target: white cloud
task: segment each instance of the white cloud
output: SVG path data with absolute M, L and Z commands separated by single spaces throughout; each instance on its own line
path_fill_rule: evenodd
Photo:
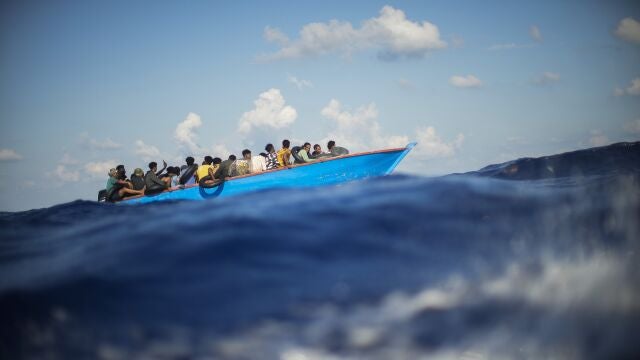
M 352 151 L 360 151 L 370 149 L 404 147 L 409 141 L 408 136 L 392 135 L 384 135 L 380 125 L 377 121 L 378 113 L 377 106 L 373 103 L 360 107 L 353 111 L 344 110 L 338 100 L 332 99 L 321 111 L 321 115 L 332 121 L 334 127 L 324 140 L 335 140 L 338 145 L 346 147 Z
M 465 88 L 474 88 L 481 87 L 482 83 L 480 79 L 473 75 L 461 76 L 457 75 L 450 78 L 450 84 L 456 87 Z
M 402 88 L 408 90 L 413 90 L 415 89 L 415 85 L 410 81 L 404 78 L 402 78 L 397 80 L 397 84 Z
M 635 134 L 640 134 L 640 118 L 634 121 L 626 123 L 624 126 L 625 130 L 630 133 Z
M 160 155 L 160 152 L 158 148 L 154 146 L 146 144 L 141 140 L 139 139 L 135 141 L 136 148 L 135 151 L 136 155 L 138 155 L 142 157 L 145 161 L 148 160 L 155 158 Z
M 543 40 L 542 35 L 539 29 L 536 25 L 534 25 L 530 27 L 529 33 L 532 39 L 538 42 L 540 42 Z
M 196 142 L 197 136 L 196 129 L 200 127 L 202 123 L 200 116 L 197 114 L 190 112 L 184 120 L 178 124 L 175 130 L 174 137 L 180 146 L 186 147 L 190 152 L 195 153 L 199 152 L 200 146 Z
M 264 32 L 264 37 L 268 42 L 272 42 L 276 43 L 281 46 L 286 46 L 289 42 L 289 38 L 283 33 L 280 30 L 272 28 L 268 26 L 266 26 Z
M 80 134 L 81 142 L 92 149 L 99 150 L 113 150 L 118 149 L 122 147 L 122 145 L 116 142 L 109 138 L 104 139 L 106 140 L 101 141 L 91 138 L 87 132 Z
M 616 88 L 614 91 L 614 95 L 616 96 L 631 95 L 640 95 L 640 78 L 636 78 L 632 80 L 628 87 L 624 89 L 620 88 Z
M 76 165 L 80 162 L 78 160 L 74 158 L 70 155 L 68 153 L 64 153 L 63 157 L 62 158 L 58 163 L 64 165 Z
M 72 171 L 68 169 L 65 165 L 60 164 L 50 173 L 48 175 L 53 177 L 62 182 L 78 182 L 80 179 L 80 175 L 79 171 Z
M 14 150 L 12 149 L 0 149 L 0 161 L 15 161 L 23 159 L 23 157 Z
M 464 47 L 464 44 L 465 42 L 463 38 L 459 36 L 455 35 L 454 34 L 451 38 L 452 47 L 455 48 L 460 48 Z
M 464 141 L 464 134 L 458 134 L 455 140 L 448 142 L 443 141 L 438 135 L 434 127 L 432 126 L 419 128 L 417 131 L 417 140 L 418 144 L 416 147 L 416 152 L 418 156 L 429 158 L 434 158 L 453 157 Z
M 99 176 L 107 176 L 110 169 L 117 167 L 117 161 L 113 160 L 108 160 L 106 161 L 102 161 L 90 162 L 85 164 L 84 168 L 89 174 Z
M 629 87 L 626 88 L 626 93 L 630 95 L 640 95 L 640 78 L 636 78 L 632 80 L 632 82 Z
M 305 89 L 303 88 L 313 87 L 313 85 L 310 81 L 302 79 L 298 79 L 297 77 L 293 76 L 288 76 L 288 81 L 293 84 L 300 90 Z
M 118 165 L 117 161 L 113 160 L 109 160 L 105 161 L 101 161 L 91 162 L 85 164 L 84 169 L 90 176 L 95 177 L 102 178 L 106 178 L 110 169 L 114 168 Z
M 630 42 L 640 44 L 640 22 L 639 22 L 632 18 L 628 17 L 620 21 L 616 30 L 615 34 L 619 37 Z
M 560 79 L 560 75 L 556 73 L 550 72 L 544 72 L 533 80 L 533 83 L 539 85 L 546 85 L 554 83 L 559 81 Z
M 326 23 L 310 23 L 301 28 L 298 40 L 291 41 L 283 34 L 279 30 L 267 27 L 264 34 L 267 40 L 278 44 L 282 47 L 277 52 L 264 56 L 264 60 L 273 60 L 314 56 L 337 52 L 347 56 L 357 51 L 373 48 L 378 49 L 384 54 L 403 55 L 424 55 L 427 51 L 443 48 L 447 46 L 446 42 L 442 41 L 437 26 L 426 21 L 421 23 L 408 20 L 404 12 L 389 6 L 384 6 L 380 11 L 380 15 L 365 21 L 360 28 L 354 28 L 350 22 L 332 20 Z
M 285 104 L 285 100 L 279 89 L 272 88 L 260 94 L 258 99 L 254 102 L 255 108 L 243 114 L 239 122 L 238 132 L 246 134 L 250 132 L 254 127 L 263 128 L 271 128 L 278 129 L 286 127 L 294 123 L 297 117 L 297 111 L 292 107 Z

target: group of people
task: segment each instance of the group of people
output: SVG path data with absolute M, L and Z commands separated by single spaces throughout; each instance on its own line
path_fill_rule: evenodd
M 283 140 L 281 148 L 276 152 L 274 145 L 269 143 L 265 147 L 265 151 L 254 157 L 249 149 L 242 150 L 242 159 L 237 159 L 236 155 L 230 155 L 227 160 L 207 155 L 200 165 L 195 164 L 195 159 L 190 156 L 185 159 L 186 164 L 181 166 L 168 166 L 163 160 L 163 167 L 159 171 L 157 162 L 150 162 L 146 173 L 140 168 L 136 168 L 129 179 L 123 164 L 109 171 L 106 189 L 99 192 L 99 200 L 103 200 L 115 202 L 131 196 L 156 194 L 170 188 L 193 184 L 198 184 L 203 187 L 214 187 L 227 178 L 270 170 L 295 164 L 310 163 L 322 158 L 339 156 L 350 153 L 346 148 L 337 146 L 333 140 L 327 143 L 328 152 L 324 152 L 319 144 L 314 144 L 311 152 L 311 144 L 306 142 L 301 146 L 290 147 L 290 140 Z

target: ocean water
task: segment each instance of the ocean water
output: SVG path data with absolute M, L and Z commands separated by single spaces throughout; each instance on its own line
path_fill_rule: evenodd
M 296 190 L 272 190 L 226 199 L 127 206 L 76 201 L 48 208 L 14 213 L 0 213 L 0 358 L 85 359 L 523 359 L 640 359 L 640 143 L 625 143 L 536 159 L 520 159 L 468 173 L 434 178 L 396 175 L 335 186 Z

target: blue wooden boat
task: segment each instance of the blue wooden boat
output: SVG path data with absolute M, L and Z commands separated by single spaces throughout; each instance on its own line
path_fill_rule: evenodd
M 389 149 L 370 152 L 357 153 L 328 158 L 323 158 L 311 163 L 300 164 L 282 168 L 230 178 L 215 187 L 209 188 L 200 187 L 197 184 L 172 188 L 158 194 L 128 198 L 120 202 L 124 204 L 137 204 L 169 200 L 197 200 L 230 196 L 271 188 L 297 188 L 337 184 L 372 177 L 387 175 L 391 173 L 399 163 L 417 143 L 410 143 L 404 148 Z

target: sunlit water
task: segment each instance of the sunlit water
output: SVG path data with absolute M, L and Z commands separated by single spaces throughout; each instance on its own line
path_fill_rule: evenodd
M 32 358 L 303 359 L 633 359 L 640 355 L 640 275 L 639 271 L 640 145 L 636 143 L 541 159 L 520 160 L 468 174 L 430 178 L 397 175 L 331 187 L 296 190 L 273 190 L 227 199 L 126 206 L 77 201 L 46 209 L 0 214 L 0 359 Z

